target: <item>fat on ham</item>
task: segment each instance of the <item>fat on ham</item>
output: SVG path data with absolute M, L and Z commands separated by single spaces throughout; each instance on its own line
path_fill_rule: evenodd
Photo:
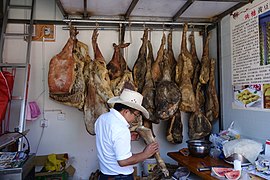
M 90 57 L 88 56 L 89 52 L 88 47 L 87 45 L 77 40 L 74 40 L 72 51 L 71 55 L 74 61 L 74 73 L 75 79 L 70 91 L 71 92 L 61 93 L 54 93 L 50 91 L 49 96 L 52 99 L 66 105 L 76 107 L 81 110 L 83 109 L 85 97 L 85 88 L 86 90 L 85 82 L 84 69 L 84 65 L 90 61 Z M 50 63 L 49 75 L 49 79 L 55 74 L 59 73 L 63 73 L 62 76 L 68 75 L 61 71 L 55 72 L 58 68 L 62 67 L 58 65 L 56 69 L 52 68 L 52 65 L 57 62 L 62 62 L 62 60 L 60 59 L 54 59 L 54 57 Z M 49 81 L 49 82 L 49 86 L 53 84 L 50 84 L 53 81 Z M 73 29 L 71 27 L 71 33 Z
M 50 61 L 49 67 L 48 78 L 48 82 L 49 90 L 50 94 L 61 94 L 70 93 L 75 81 L 75 76 L 76 78 L 75 71 L 75 63 L 76 63 L 74 58 L 73 55 L 74 44 L 76 43 L 76 36 L 78 33 L 75 28 L 71 26 L 70 31 L 70 36 L 67 42 L 61 52 L 53 57 Z

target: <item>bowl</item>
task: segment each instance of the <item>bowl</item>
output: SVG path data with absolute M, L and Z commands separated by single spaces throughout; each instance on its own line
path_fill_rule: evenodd
M 240 154 L 235 153 L 230 156 L 226 158 L 224 158 L 224 161 L 230 164 L 234 164 L 234 160 L 238 160 L 241 161 L 241 166 L 244 166 L 252 164 L 245 158 L 245 157 Z
M 211 147 L 211 142 L 207 140 L 187 140 L 189 141 L 185 141 L 187 142 L 189 151 L 191 156 L 198 157 L 202 158 L 207 156 L 208 155 L 209 155 Z

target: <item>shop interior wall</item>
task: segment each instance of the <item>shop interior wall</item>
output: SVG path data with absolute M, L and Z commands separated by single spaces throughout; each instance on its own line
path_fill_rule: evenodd
M 232 69 L 231 58 L 230 25 L 230 16 L 226 16 L 221 22 L 221 26 L 222 26 L 221 30 L 222 38 L 221 36 L 222 62 L 222 90 L 223 112 L 223 124 L 225 129 L 228 128 L 233 121 L 235 122 L 234 125 L 235 130 L 237 130 L 243 138 L 253 139 L 259 142 L 264 143 L 266 139 L 270 139 L 269 129 L 270 125 L 269 112 L 249 110 L 232 109 L 232 104 L 233 97 L 232 80 Z
M 38 155 L 43 155 L 53 153 L 60 153 L 67 152 L 71 157 L 73 166 L 76 168 L 75 179 L 88 179 L 89 175 L 98 168 L 98 162 L 96 154 L 95 137 L 88 134 L 85 128 L 83 113 L 75 108 L 63 105 L 57 102 L 50 100 L 48 96 L 48 90 L 47 79 L 49 62 L 52 57 L 61 51 L 67 41 L 69 36 L 69 32 L 58 25 L 56 28 L 55 42 L 33 42 L 31 53 L 31 69 L 28 101 L 36 101 L 40 107 L 42 114 L 36 121 L 26 121 L 26 129 L 31 129 L 27 136 L 30 142 L 31 148 L 31 153 L 35 153 Z M 170 144 L 166 139 L 166 122 L 162 122 L 154 126 L 154 132 L 159 143 L 161 155 L 166 163 L 177 163 L 167 156 L 167 152 L 172 151 L 177 151 L 186 146 L 185 140 L 188 140 L 188 125 L 187 125 L 189 114 L 182 112 L 183 134 L 183 143 L 178 145 Z M 24 40 L 19 38 L 8 38 L 5 43 L 4 54 L 5 62 L 21 62 L 25 56 L 26 48 L 26 44 Z M 99 30 L 98 43 L 106 61 L 109 62 L 113 54 L 113 43 L 118 43 L 118 31 Z M 127 30 L 125 40 L 132 43 L 125 52 L 126 61 L 131 69 L 137 57 L 141 42 L 140 38 L 142 37 L 144 31 L 132 31 L 131 34 Z M 41 1 L 37 1 L 37 8 L 36 19 L 61 19 L 60 13 L 54 6 L 54 1 L 50 0 L 46 4 Z M 76 38 L 88 45 L 91 58 L 94 58 L 91 41 L 92 30 L 81 30 Z M 11 130 L 18 125 L 20 101 L 12 101 L 10 129 Z M 173 31 L 173 48 L 176 59 L 179 55 L 182 32 L 181 30 Z M 151 40 L 153 47 L 155 58 L 160 44 L 163 31 L 152 31 L 151 34 Z M 20 94 L 24 80 L 22 70 L 17 70 L 15 83 L 14 94 Z M 145 145 L 142 139 L 132 142 L 132 153 L 143 151 Z M 201 58 L 203 45 L 201 37 L 198 32 L 195 32 L 197 52 L 200 59 Z M 210 56 L 216 57 L 216 40 L 215 31 L 213 31 L 210 46 Z M 7 28 L 12 32 L 19 32 L 24 29 L 23 25 L 12 24 Z M 40 121 L 43 119 L 48 120 L 48 127 L 44 128 L 40 127 Z M 58 113 L 65 113 L 65 120 L 57 120 Z M 214 131 L 219 130 L 216 122 L 214 126 Z M 164 31 L 167 35 L 169 31 Z M 138 165 L 139 170 L 142 167 Z

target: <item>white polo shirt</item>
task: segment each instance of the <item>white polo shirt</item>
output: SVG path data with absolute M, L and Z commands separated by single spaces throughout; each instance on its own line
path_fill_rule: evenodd
M 97 153 L 99 161 L 100 169 L 103 174 L 111 175 L 115 175 L 122 174 L 127 175 L 133 173 L 134 170 L 132 166 L 119 167 L 117 160 L 123 160 L 128 158 L 132 156 L 131 149 L 131 137 L 129 129 L 129 125 L 123 116 L 119 112 L 114 109 L 110 109 L 110 112 L 101 115 L 97 120 L 95 124 L 96 142 L 97 149 Z

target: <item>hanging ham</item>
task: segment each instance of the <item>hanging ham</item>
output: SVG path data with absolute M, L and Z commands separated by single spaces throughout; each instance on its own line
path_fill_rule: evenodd
M 98 35 L 98 31 L 96 28 L 93 32 L 92 37 L 92 44 L 95 58 L 93 64 L 94 79 L 94 83 L 96 87 L 97 93 L 100 95 L 104 102 L 108 102 L 106 101 L 114 96 L 110 86 L 110 80 L 108 71 L 106 67 L 106 62 L 98 46 L 97 39 Z
M 171 29 L 168 35 L 167 41 L 168 41 L 167 45 L 168 49 L 168 65 L 170 69 L 170 71 L 171 77 L 173 81 L 176 79 L 174 79 L 176 72 L 175 74 L 175 70 L 177 62 L 174 56 L 174 54 L 172 46 L 172 31 Z
M 179 89 L 177 85 L 174 81 L 171 80 L 170 71 L 170 69 L 168 65 L 168 60 L 167 53 L 165 50 L 163 72 L 163 77 L 161 81 L 156 85 L 155 108 L 156 106 L 156 117 L 160 118 L 162 120 L 167 120 L 173 116 L 177 110 L 179 106 L 179 103 L 181 99 L 181 95 Z
M 148 121 L 158 124 L 159 122 L 159 118 L 156 118 L 155 113 L 155 106 L 154 102 L 155 96 L 155 91 L 154 82 L 152 78 L 151 68 L 152 66 L 152 62 L 154 61 L 152 45 L 150 41 L 148 39 L 148 44 L 147 42 L 148 47 L 147 66 L 147 70 L 145 78 L 145 84 L 143 88 L 142 95 L 144 96 L 142 105 L 147 109 L 149 113 L 149 117 Z M 152 127 L 147 127 L 150 128 Z
M 204 45 L 203 53 L 201 61 L 201 70 L 199 79 L 202 84 L 207 84 L 209 80 L 210 67 L 209 50 L 209 46 L 210 34 L 209 32 Z
M 192 62 L 194 70 L 193 77 L 192 75 L 191 79 L 194 80 L 198 81 L 200 79 L 197 77 L 195 77 L 195 72 L 198 67 L 196 66 L 200 65 L 200 62 L 198 57 L 197 54 L 195 41 L 194 30 L 193 30 L 189 36 L 190 46 L 190 52 L 192 56 Z M 195 89 L 194 91 L 196 90 L 196 86 L 194 89 Z
M 75 70 L 75 63 L 76 63 L 74 58 L 73 55 L 74 44 L 76 43 L 76 36 L 78 33 L 75 28 L 71 26 L 70 29 L 70 36 L 67 43 L 66 44 L 60 53 L 53 57 L 50 61 L 49 67 L 48 78 L 49 93 L 52 94 L 61 94 L 70 93 L 73 86 L 75 82 L 76 73 Z
M 210 134 L 212 130 L 212 126 L 210 122 L 205 116 L 202 111 L 202 109 L 204 101 L 204 96 L 201 88 L 201 84 L 200 81 L 197 85 L 196 94 L 196 111 L 192 113 L 189 119 L 188 124 L 188 134 L 190 139 L 201 139 L 205 137 Z
M 194 112 L 195 110 L 195 96 L 192 85 L 191 80 L 191 78 L 193 75 L 194 70 L 192 62 L 192 56 L 188 51 L 186 45 L 186 33 L 188 29 L 188 27 L 186 23 L 184 26 L 182 40 L 185 43 L 182 43 L 183 47 L 182 48 L 182 58 L 183 64 L 180 87 L 181 97 L 180 110 L 186 112 Z
M 210 121 L 211 122 L 218 118 L 219 114 L 219 105 L 218 98 L 215 85 L 215 64 L 216 64 L 214 59 L 211 59 L 210 62 L 211 62 L 210 69 L 210 74 L 208 86 L 206 92 L 206 101 L 205 110 L 206 116 Z
M 85 88 L 86 90 L 85 84 L 85 80 L 83 70 L 84 72 L 84 64 L 87 63 L 88 59 L 89 50 L 87 45 L 79 41 L 75 40 L 74 40 L 72 56 L 74 60 L 74 70 L 75 80 L 70 92 L 59 94 L 50 93 L 49 95 L 51 99 L 55 100 L 63 104 L 75 107 L 81 110 L 83 107 L 85 99 Z M 51 66 L 53 63 L 49 65 Z M 49 73 L 50 75 L 50 70 Z
M 173 117 L 168 121 L 166 133 L 166 137 L 167 141 L 168 141 L 173 144 L 178 144 L 182 143 L 183 137 L 183 133 L 182 135 L 183 129 L 183 125 L 181 119 L 181 114 L 180 109 L 177 109 L 177 110 Z
M 94 66 L 94 61 L 90 61 L 87 67 L 88 69 L 87 73 L 88 71 L 89 82 L 88 80 L 86 84 L 87 86 L 87 92 L 84 108 L 84 121 L 87 132 L 91 135 L 95 135 L 94 126 L 95 123 L 98 117 L 109 110 L 109 108 L 107 104 L 99 94 L 98 94 L 96 85 L 94 81 L 94 75 L 95 71 L 93 70 Z
M 114 53 L 112 58 L 110 62 L 107 65 L 108 72 L 109 74 L 110 80 L 112 80 L 116 78 L 121 77 L 124 73 L 125 69 L 126 71 L 127 66 L 126 62 L 123 56 L 122 57 L 121 49 L 128 47 L 131 44 L 129 43 L 128 43 L 117 45 L 114 43 L 113 45 L 114 49 Z
M 161 80 L 162 76 L 162 67 L 163 69 L 162 65 L 164 56 L 165 47 L 166 39 L 165 33 L 164 35 L 164 32 L 161 40 L 161 43 L 159 49 L 157 53 L 157 57 L 153 64 L 152 65 L 152 70 L 151 68 L 152 74 L 152 78 L 155 83 L 159 82 Z
M 123 90 L 123 89 L 128 88 L 126 89 L 130 89 L 134 91 L 137 91 L 137 87 L 136 87 L 133 79 L 132 72 L 130 70 L 126 69 L 124 72 L 124 74 L 122 76 L 115 79 L 111 81 L 111 85 L 113 92 L 115 96 L 119 96 Z
M 128 67 L 126 62 L 121 52 L 121 49 L 126 48 L 131 44 L 129 43 L 124 43 L 126 44 L 122 44 L 118 45 L 114 44 L 114 52 L 112 60 L 107 64 L 107 68 L 109 72 L 109 74 L 111 81 L 111 89 L 114 95 L 116 96 L 120 95 L 123 89 L 125 88 L 137 91 L 137 88 L 134 82 L 133 76 L 132 73 Z
M 138 92 L 140 92 L 141 94 L 145 81 L 146 69 L 146 65 L 147 47 L 148 34 L 148 30 L 147 27 L 144 31 L 143 37 L 142 40 L 142 44 L 140 48 L 138 57 L 134 64 L 132 72 L 133 72 L 133 76 L 135 84 L 138 88 Z

